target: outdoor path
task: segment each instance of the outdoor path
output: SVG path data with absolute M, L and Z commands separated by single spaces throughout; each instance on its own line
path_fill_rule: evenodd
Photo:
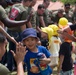
M 63 4 L 61 2 L 57 1 L 58 2 L 50 2 L 50 4 L 48 8 L 50 10 L 52 10 L 63 9 Z M 40 3 L 41 5 L 43 1 L 42 0 L 38 0 L 34 7 L 33 7 L 36 11 L 37 9 L 37 7 Z

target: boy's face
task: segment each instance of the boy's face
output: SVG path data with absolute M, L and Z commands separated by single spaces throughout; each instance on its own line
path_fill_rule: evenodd
M 38 42 L 38 39 L 37 39 L 33 37 L 28 37 L 30 38 L 25 38 L 27 39 L 23 40 L 23 44 L 27 46 L 26 47 L 30 49 L 30 50 L 34 50 L 34 49 L 36 46 Z
M 4 43 L 0 43 L 0 60 L 1 60 L 6 51 L 6 47 L 8 43 L 6 39 Z

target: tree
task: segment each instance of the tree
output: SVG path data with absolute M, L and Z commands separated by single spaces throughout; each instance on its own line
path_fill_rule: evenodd
M 58 0 L 51 0 L 52 2 L 56 2 Z
M 59 0 L 65 4 L 66 3 L 75 4 L 76 2 L 76 0 Z

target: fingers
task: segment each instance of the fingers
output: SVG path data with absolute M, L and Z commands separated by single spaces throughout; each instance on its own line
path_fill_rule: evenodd
M 58 33 L 61 34 L 64 32 L 61 30 L 57 30 Z
M 23 46 L 23 45 L 20 41 L 16 46 L 16 53 L 21 52 L 25 52 L 23 53 L 27 52 L 26 47 L 27 46 Z
M 13 38 L 15 37 L 11 37 L 11 39 L 13 42 L 13 43 L 17 44 L 17 41 Z
M 19 44 L 20 43 L 16 44 L 16 54 L 18 52 L 19 48 Z
M 15 54 L 13 50 L 11 50 L 11 52 L 15 58 Z
M 16 46 L 16 53 L 22 52 L 20 53 L 26 54 L 27 53 L 26 46 L 24 47 L 22 43 L 20 41 Z
M 26 46 L 25 48 L 21 42 L 20 42 L 16 44 L 16 52 L 15 52 L 11 50 L 11 51 L 16 62 L 22 62 L 24 59 L 26 52 L 27 54 Z

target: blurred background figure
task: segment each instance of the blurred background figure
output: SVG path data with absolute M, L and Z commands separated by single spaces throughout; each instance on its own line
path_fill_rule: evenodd
M 52 13 L 52 15 L 51 19 L 54 23 L 58 25 L 58 22 L 61 17 L 64 17 L 64 13 L 65 14 L 63 9 L 61 9 L 57 10 L 57 11 Z
M 75 24 L 76 22 L 76 3 L 75 3 L 73 12 L 72 21 L 73 19 L 73 24 Z
M 69 22 L 72 22 L 72 18 L 73 12 L 71 10 L 71 5 L 68 3 L 64 5 L 65 18 L 67 18 Z

